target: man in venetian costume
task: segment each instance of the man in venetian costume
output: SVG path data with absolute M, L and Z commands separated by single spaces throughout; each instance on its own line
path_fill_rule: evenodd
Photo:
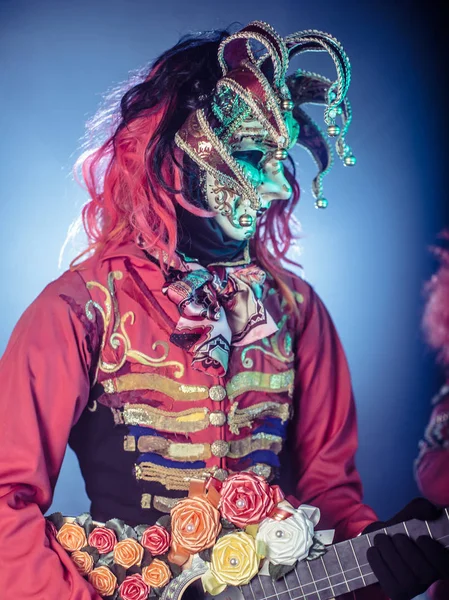
M 110 138 L 83 160 L 82 172 L 91 198 L 83 210 L 83 222 L 90 241 L 88 252 L 34 301 L 16 326 L 0 366 L 2 412 L 0 474 L 0 588 L 2 599 L 99 599 L 98 592 L 81 575 L 44 520 L 68 442 L 77 454 L 91 504 L 91 517 L 100 524 L 117 517 L 130 526 L 154 523 L 186 496 L 191 480 L 211 477 L 224 482 L 232 472 L 251 472 L 281 486 L 287 494 L 321 509 L 320 528 L 335 528 L 335 541 L 356 537 L 377 520 L 374 512 L 362 502 L 362 487 L 354 462 L 357 440 L 355 411 L 346 359 L 328 312 L 310 285 L 286 268 L 295 264 L 287 255 L 294 241 L 292 215 L 300 195 L 289 151 L 297 142 L 312 153 L 320 170 L 312 185 L 318 209 L 326 207 L 321 180 L 331 165 L 331 150 L 323 134 L 301 107 L 308 102 L 324 104 L 328 135 L 335 138 L 337 154 L 348 167 L 356 162 L 344 138 L 352 117 L 347 97 L 351 66 L 339 42 L 327 34 L 307 30 L 282 39 L 270 26 L 256 21 L 234 35 L 222 32 L 187 38 L 159 58 L 141 80 L 126 91 Z M 423 548 L 410 540 L 406 549 L 385 534 L 369 559 L 382 585 L 394 600 L 412 597 L 443 575 L 440 566 L 448 561 L 439 543 Z M 329 52 L 338 73 L 335 81 L 300 71 L 286 79 L 289 60 L 299 53 L 316 50 Z M 366 591 L 372 599 L 385 597 L 377 586 Z

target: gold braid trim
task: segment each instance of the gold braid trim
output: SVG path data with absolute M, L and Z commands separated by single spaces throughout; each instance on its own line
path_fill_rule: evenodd
M 255 371 L 251 372 L 241 372 L 236 375 L 227 383 L 226 388 L 229 399 L 233 400 L 239 395 L 249 391 L 260 391 L 275 392 L 279 393 L 287 391 L 291 398 L 293 391 L 294 369 L 290 369 L 284 372 L 272 374 Z
M 175 413 L 171 411 L 164 411 L 145 404 L 132 404 L 126 403 L 122 412 L 124 424 L 129 425 L 148 426 L 156 429 L 173 433 L 186 433 L 202 431 L 209 426 L 209 410 L 206 408 L 194 408 Z
M 212 455 L 210 443 L 181 443 L 171 442 L 163 437 L 157 436 L 144 435 L 139 437 L 137 441 L 137 448 L 140 453 L 153 452 L 166 458 L 176 460 L 183 461 L 208 460 Z M 257 450 L 270 450 L 277 454 L 282 450 L 283 437 L 265 433 L 261 433 L 238 440 L 229 441 L 229 450 L 226 456 L 233 459 L 241 458 Z M 125 450 L 135 451 L 136 447 L 136 439 L 132 436 L 125 436 L 127 443 L 124 447 Z M 132 443 L 129 442 L 132 437 Z
M 150 452 L 156 453 L 166 458 L 182 461 L 186 461 L 205 460 L 211 457 L 210 443 L 175 443 L 159 436 L 144 435 L 139 437 L 137 444 L 138 450 L 143 453 Z
M 143 493 L 141 497 L 141 508 L 145 509 L 149 509 L 151 508 L 152 496 L 151 494 L 147 493 Z
M 103 381 L 102 384 L 106 393 L 117 393 L 138 390 L 148 390 L 160 392 L 166 395 L 176 401 L 195 401 L 208 399 L 208 386 L 189 385 L 180 383 L 169 378 L 155 373 L 130 373 L 114 378 Z
M 238 435 L 241 429 L 245 427 L 251 427 L 254 420 L 267 416 L 273 416 L 281 419 L 282 423 L 289 419 L 291 412 L 291 405 L 287 403 L 265 402 L 241 409 L 236 408 L 239 403 L 234 403 L 228 416 L 228 422 L 230 431 L 236 435 Z
M 270 450 L 277 454 L 281 451 L 282 448 L 283 438 L 275 435 L 263 433 L 259 433 L 249 437 L 244 438 L 240 440 L 235 440 L 230 442 L 230 449 L 226 456 L 229 458 L 236 459 L 241 458 L 257 450 Z
M 172 509 L 182 498 L 174 498 L 159 496 L 154 496 L 153 501 L 153 507 L 160 512 L 169 513 Z
M 143 462 L 135 465 L 135 475 L 138 480 L 151 481 L 161 483 L 168 490 L 189 490 L 190 482 L 191 478 L 201 479 L 208 478 L 213 471 L 213 468 L 189 469 L 182 469 L 165 467 L 148 462 Z

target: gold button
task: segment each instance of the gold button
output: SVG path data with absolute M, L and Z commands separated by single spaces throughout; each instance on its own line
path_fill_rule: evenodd
M 226 420 L 226 416 L 224 412 L 222 411 L 215 411 L 210 413 L 209 418 L 211 424 L 215 426 L 222 426 L 225 424 Z
M 215 440 L 211 445 L 211 451 L 214 456 L 219 457 L 225 457 L 227 454 L 229 450 L 229 443 L 224 440 Z
M 265 478 L 265 479 L 269 479 L 272 473 L 272 467 L 269 465 L 261 463 L 259 463 L 247 470 L 254 472 L 255 474 Z
M 213 476 L 218 479 L 218 480 L 223 481 L 227 478 L 229 473 L 228 472 L 226 469 L 219 468 L 214 471 Z
M 226 397 L 226 391 L 224 387 L 220 385 L 214 385 L 216 386 L 212 386 L 209 390 L 209 395 L 210 399 L 214 401 L 219 402 L 225 399 Z

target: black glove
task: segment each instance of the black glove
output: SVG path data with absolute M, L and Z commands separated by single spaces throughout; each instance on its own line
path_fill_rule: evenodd
M 442 544 L 427 536 L 421 536 L 416 541 L 403 534 L 395 534 L 391 536 L 380 533 L 374 537 L 373 544 L 367 551 L 367 559 L 383 590 L 393 600 L 410 600 L 419 594 L 424 593 L 435 581 L 449 579 L 449 552 Z M 385 522 L 376 522 L 369 525 L 363 532 L 364 534 L 405 521 L 412 519 L 431 521 L 437 519 L 443 511 L 423 498 L 416 498 L 390 520 Z

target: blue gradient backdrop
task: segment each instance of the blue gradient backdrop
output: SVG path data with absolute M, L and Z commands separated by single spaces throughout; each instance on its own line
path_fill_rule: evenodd
M 128 71 L 144 65 L 188 31 L 224 27 L 235 21 L 244 24 L 253 19 L 267 20 L 283 34 L 312 27 L 330 32 L 343 42 L 353 64 L 353 80 L 349 95 L 355 114 L 348 138 L 359 161 L 355 170 L 336 165 L 324 185 L 330 205 L 327 211 L 315 211 L 309 185 L 316 170 L 310 156 L 298 149 L 295 153 L 303 192 L 298 214 L 303 226 L 302 259 L 306 276 L 325 300 L 345 345 L 351 368 L 360 423 L 359 467 L 364 483 L 366 500 L 385 518 L 417 494 L 411 467 L 428 414 L 429 399 L 438 386 L 438 376 L 420 337 L 421 285 L 434 268 L 425 250 L 444 223 L 440 120 L 438 50 L 431 27 L 438 27 L 436 18 L 409 3 L 334 1 L 258 1 L 165 0 L 38 1 L 4 0 L 0 2 L 0 149 L 1 189 L 0 250 L 2 260 L 0 307 L 0 352 L 4 349 L 16 320 L 47 282 L 59 275 L 58 256 L 68 228 L 86 198 L 72 178 L 71 168 L 77 154 L 85 120 L 94 113 L 104 91 L 127 77 Z M 88 509 L 88 503 L 74 455 L 68 450 L 52 508 L 71 515 Z M 333 77 L 332 60 L 324 54 L 312 54 L 296 64 Z M 314 107 L 314 116 L 323 112 Z

